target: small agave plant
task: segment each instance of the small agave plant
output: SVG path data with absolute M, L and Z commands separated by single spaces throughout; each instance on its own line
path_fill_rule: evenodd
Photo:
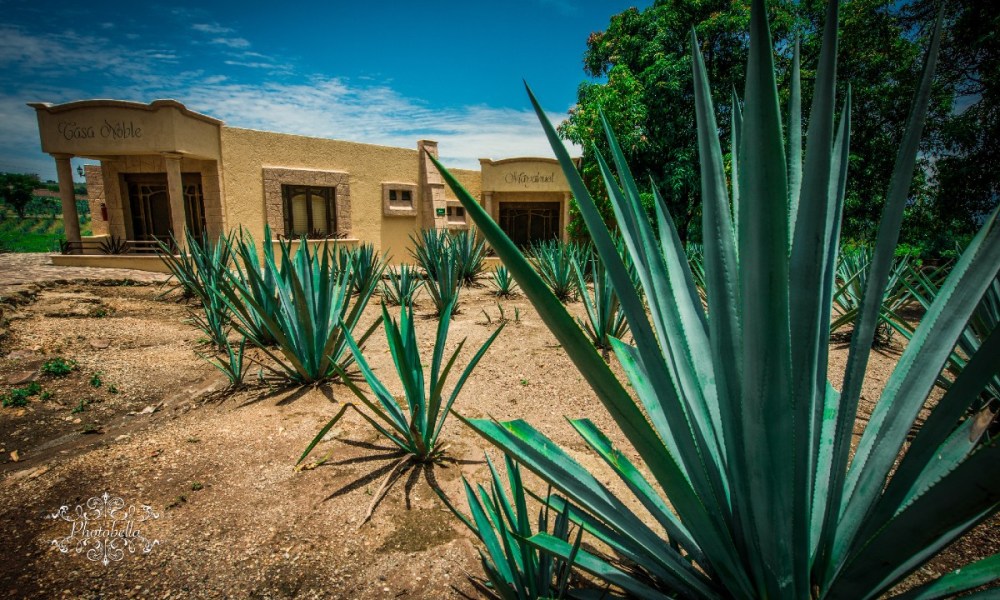
M 838 5 L 829 4 L 803 162 L 798 53 L 795 48 L 787 144 L 783 130 L 764 0 L 753 0 L 744 108 L 734 111 L 736 145 L 733 187 L 728 187 L 703 60 L 693 35 L 695 99 L 702 179 L 704 264 L 708 310 L 704 309 L 664 200 L 655 196 L 659 237 L 649 222 L 622 153 L 605 123 L 617 177 L 602 155 L 596 155 L 622 233 L 647 301 L 643 305 L 607 228 L 563 145 L 533 95 L 532 102 L 571 186 L 598 253 L 607 268 L 628 321 L 633 343 L 610 340 L 635 396 L 629 393 L 519 250 L 455 178 L 439 165 L 439 170 L 603 404 L 642 463 L 641 469 L 588 419 L 569 422 L 620 479 L 628 497 L 621 497 L 548 437 L 525 422 L 463 419 L 478 433 L 558 491 L 576 508 L 566 515 L 599 543 L 575 549 L 565 540 L 541 531 L 527 539 L 529 545 L 574 564 L 625 593 L 640 598 L 874 598 L 886 593 L 948 544 L 1000 510 L 1000 443 L 982 442 L 966 413 L 996 371 L 996 355 L 976 351 L 946 393 L 931 407 L 927 398 L 975 309 L 1000 268 L 1000 230 L 995 212 L 956 263 L 898 361 L 855 448 L 851 446 L 861 390 L 915 164 L 940 38 L 936 30 L 892 177 L 862 305 L 856 320 L 843 380 L 835 387 L 827 378 L 831 300 L 849 153 L 850 93 L 837 126 L 835 117 Z M 907 598 L 937 598 L 974 589 L 1000 577 L 1000 556 L 991 556 L 902 594 Z M 912 439 L 913 425 L 925 408 L 930 412 Z

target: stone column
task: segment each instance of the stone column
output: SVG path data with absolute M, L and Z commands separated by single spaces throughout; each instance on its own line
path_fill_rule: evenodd
M 498 216 L 495 212 L 492 192 L 484 192 L 484 199 L 483 203 L 484 209 L 490 217 L 495 220 L 498 220 Z
M 443 178 L 428 156 L 438 157 L 438 146 L 436 141 L 426 140 L 419 140 L 418 145 L 420 160 L 420 181 L 422 197 L 421 208 L 421 217 L 422 227 L 430 229 L 448 229 L 446 211 L 447 203 L 445 195 Z M 440 208 L 441 214 L 437 215 Z
M 570 217 L 570 203 L 572 196 L 570 192 L 565 192 L 561 208 L 560 222 L 561 228 L 561 239 L 565 242 L 569 242 L 569 234 L 568 229 Z
M 71 161 L 72 155 L 66 154 L 53 154 L 56 164 L 60 196 L 63 214 L 65 235 L 68 242 L 79 244 L 81 240 L 79 218 L 75 198 Z
M 185 230 L 186 226 L 186 217 L 181 170 L 181 154 L 165 153 L 163 154 L 167 176 L 167 185 L 170 204 L 171 226 L 174 236 L 178 244 L 178 251 L 184 251 L 186 244 Z

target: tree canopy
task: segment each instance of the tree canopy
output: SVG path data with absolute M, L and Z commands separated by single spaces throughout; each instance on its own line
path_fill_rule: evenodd
M 734 97 L 742 93 L 748 39 L 749 4 L 747 0 L 659 0 L 645 10 L 630 9 L 611 17 L 607 30 L 590 34 L 582 62 L 588 79 L 578 87 L 578 101 L 560 127 L 560 134 L 583 147 L 583 175 L 596 198 L 607 197 L 597 173 L 595 151 L 607 152 L 599 116 L 602 110 L 646 193 L 655 185 L 667 202 L 682 238 L 688 240 L 700 213 L 700 193 L 691 68 L 691 31 L 695 32 L 706 62 L 724 148 L 728 148 L 729 124 Z M 843 237 L 863 241 L 871 238 L 877 226 L 894 159 L 923 60 L 927 37 L 936 15 L 933 0 L 919 0 L 902 4 L 889 0 L 852 0 L 841 5 L 839 64 L 840 97 L 852 88 L 852 143 Z M 987 89 L 968 87 L 999 63 L 995 59 L 987 70 L 981 66 L 987 53 L 969 49 L 936 83 L 922 156 L 923 168 L 917 170 L 903 241 L 942 249 L 942 239 L 932 240 L 928 230 L 941 239 L 940 217 L 947 212 L 950 229 L 945 237 L 969 233 L 981 214 L 996 204 L 997 177 L 982 165 L 996 158 L 996 143 L 983 147 L 991 139 L 982 126 L 984 119 L 997 120 L 997 101 L 987 102 Z M 768 2 L 781 88 L 786 90 L 795 40 L 801 44 L 804 127 L 808 127 L 808 109 L 826 2 L 822 0 L 774 1 Z M 986 0 L 971 3 L 949 0 L 951 49 L 958 56 L 961 48 L 996 47 L 996 18 Z M 983 98 L 959 114 L 952 113 L 956 103 L 977 93 Z M 944 200 L 949 189 L 957 193 Z
M 38 176 L 31 174 L 7 173 L 0 173 L 0 198 L 15 210 L 19 217 L 23 218 L 28 205 L 33 199 L 32 193 L 40 184 Z

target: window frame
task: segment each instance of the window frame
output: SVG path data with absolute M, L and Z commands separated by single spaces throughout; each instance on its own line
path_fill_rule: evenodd
M 304 235 L 308 238 L 313 238 L 317 232 L 322 233 L 326 239 L 338 237 L 337 186 L 326 186 L 295 184 L 281 184 L 282 201 L 284 217 L 285 238 L 298 238 Z M 305 204 L 307 219 L 307 230 L 305 234 L 293 232 L 292 198 L 303 192 L 306 196 Z M 327 210 L 326 231 L 321 231 L 317 228 L 313 214 L 313 195 L 322 197 L 325 202 Z

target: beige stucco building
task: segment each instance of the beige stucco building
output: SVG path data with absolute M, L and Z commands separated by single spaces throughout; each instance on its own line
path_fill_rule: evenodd
M 427 155 L 439 156 L 436 141 L 415 140 L 415 148 L 398 148 L 230 127 L 219 120 L 193 111 L 173 100 L 158 100 L 149 104 L 112 100 L 90 100 L 57 105 L 35 103 L 42 149 L 56 160 L 67 238 L 66 253 L 52 257 L 57 264 L 162 268 L 155 254 L 156 240 L 182 239 L 184 229 L 211 237 L 242 228 L 260 240 L 267 225 L 275 236 L 298 238 L 305 234 L 315 244 L 355 244 L 368 241 L 396 262 L 409 261 L 412 235 L 421 228 L 452 229 L 468 227 L 464 211 Z M 570 194 L 568 183 L 554 158 L 508 158 L 500 160 L 480 159 L 480 170 L 450 170 L 518 244 L 566 235 Z M 93 220 L 93 236 L 80 237 L 70 161 L 75 156 L 101 161 L 99 165 L 88 165 L 85 170 Z M 111 238 L 127 253 L 110 255 Z

